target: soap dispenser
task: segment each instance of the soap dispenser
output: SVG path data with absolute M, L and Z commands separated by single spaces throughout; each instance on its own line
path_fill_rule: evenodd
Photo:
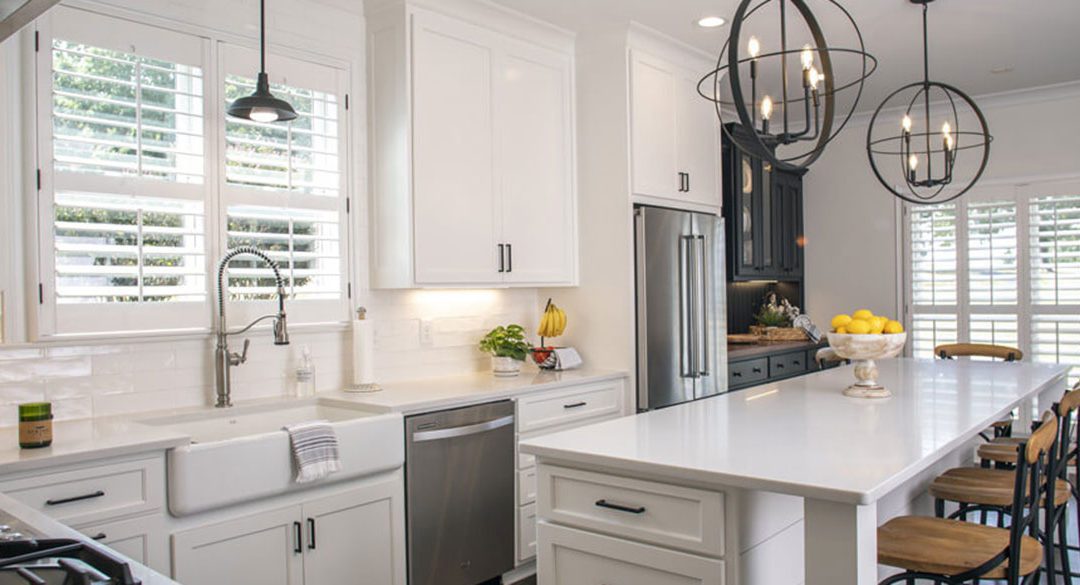
M 296 384 L 295 393 L 297 397 L 302 398 L 310 397 L 314 396 L 316 392 L 315 377 L 315 368 L 311 355 L 310 348 L 306 345 L 302 347 L 300 363 L 296 369 Z

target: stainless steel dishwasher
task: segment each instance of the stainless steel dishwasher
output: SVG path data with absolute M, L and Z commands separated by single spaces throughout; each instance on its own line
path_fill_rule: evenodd
M 514 567 L 515 518 L 514 407 L 512 401 L 501 401 L 469 407 L 411 416 L 406 419 L 406 490 L 409 585 L 474 585 L 500 576 Z

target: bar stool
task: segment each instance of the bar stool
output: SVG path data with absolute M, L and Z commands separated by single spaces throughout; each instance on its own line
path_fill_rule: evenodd
M 1007 362 L 1022 361 L 1024 353 L 1019 349 L 1007 346 L 983 344 L 959 343 L 957 344 L 944 344 L 934 347 L 934 354 L 941 359 L 951 360 L 960 357 L 983 357 L 1003 360 Z M 994 422 L 991 429 L 994 438 L 1008 437 L 1012 435 L 1012 419 Z M 979 435 L 988 442 L 993 439 L 984 432 Z
M 1067 531 L 1066 512 L 1072 492 L 1071 485 L 1061 477 L 1067 462 L 1070 440 L 1070 426 L 1061 422 L 1069 420 L 1080 403 L 1080 393 L 1069 392 L 1061 404 L 1055 404 L 1053 410 L 1047 413 L 1036 432 L 1041 432 L 1044 426 L 1051 422 L 1058 433 L 1049 451 L 1046 466 L 1047 475 L 1044 481 L 1049 496 L 1040 500 L 1046 524 L 1046 530 L 1038 534 L 1044 547 L 1046 569 L 1052 584 L 1057 572 L 1055 565 L 1055 550 L 1060 554 L 1061 574 L 1070 575 L 1071 570 L 1067 547 Z M 960 508 L 948 518 L 967 520 L 969 514 L 979 512 L 981 523 L 986 523 L 988 512 L 996 513 L 998 527 L 1004 527 L 1005 516 L 1011 515 L 1010 506 L 1014 500 L 1013 485 L 1014 471 L 999 469 L 973 468 L 957 468 L 949 470 L 931 482 L 929 492 L 935 499 L 935 513 L 939 518 L 944 517 L 944 502 L 956 502 Z M 1014 452 L 1014 457 L 1019 457 L 1020 446 Z
M 878 560 L 880 564 L 903 569 L 901 573 L 882 580 L 879 585 L 890 585 L 896 583 L 914 583 L 916 579 L 929 580 L 939 585 L 960 585 L 972 580 L 985 579 L 1003 580 L 1009 585 L 1026 585 L 1038 582 L 1043 548 L 1033 536 L 1039 533 L 1039 502 L 1043 494 L 1043 460 L 1057 439 L 1057 420 L 1048 412 L 1044 424 L 1037 429 L 1019 452 L 1013 471 L 1008 472 L 1012 478 L 1012 501 L 1008 507 L 1014 523 L 1007 529 L 942 518 L 906 516 L 894 518 L 878 529 Z
M 985 444 L 978 447 L 977 454 L 982 466 L 983 467 L 1009 468 L 1015 460 L 1017 445 L 1025 440 L 1021 437 L 1006 436 L 1008 437 L 997 437 Z M 1080 407 L 1080 397 L 1068 398 L 1071 394 L 1076 393 L 1080 396 L 1080 382 L 1077 382 L 1065 395 L 1061 401 L 1064 410 L 1073 412 Z M 1076 447 L 1071 445 L 1072 452 L 1067 462 L 1071 462 L 1076 454 Z M 1065 421 L 1059 421 L 1059 424 L 1065 424 Z M 1067 464 L 1064 469 L 1067 471 Z

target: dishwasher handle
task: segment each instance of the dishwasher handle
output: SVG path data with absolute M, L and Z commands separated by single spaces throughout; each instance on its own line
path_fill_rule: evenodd
M 514 424 L 514 416 L 510 415 L 480 423 L 449 428 L 427 431 L 415 432 L 412 436 L 411 440 L 415 443 L 461 437 L 478 434 Z

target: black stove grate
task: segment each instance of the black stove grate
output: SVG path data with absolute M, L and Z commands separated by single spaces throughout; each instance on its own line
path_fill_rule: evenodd
M 36 574 L 45 571 L 62 571 L 66 578 L 64 583 L 74 585 L 140 585 L 140 581 L 134 578 L 127 563 L 102 548 L 76 540 L 64 539 L 29 539 L 0 543 L 0 571 L 14 572 L 31 585 L 36 585 L 49 582 Z

